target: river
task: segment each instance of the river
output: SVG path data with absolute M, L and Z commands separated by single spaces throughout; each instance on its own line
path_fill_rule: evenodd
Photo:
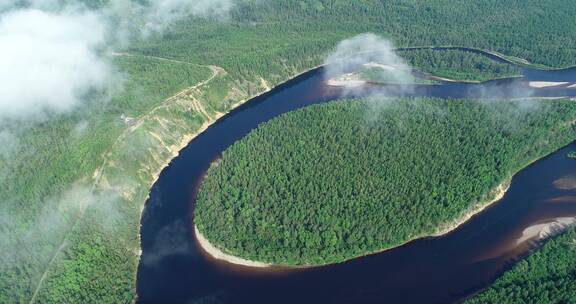
M 252 269 L 214 260 L 204 254 L 196 244 L 193 228 L 193 212 L 196 190 L 211 162 L 219 157 L 224 150 L 262 123 L 284 113 L 313 104 L 327 102 L 342 97 L 342 88 L 326 86 L 323 69 L 319 68 L 304 74 L 239 107 L 218 121 L 189 143 L 162 173 L 152 189 L 141 220 L 141 243 L 143 252 L 137 278 L 137 292 L 140 303 L 438 303 L 457 301 L 480 290 L 541 244 L 539 237 L 532 237 L 543 225 L 559 218 L 576 217 L 576 161 L 566 157 L 567 151 L 576 150 L 576 143 L 534 163 L 515 176 L 509 190 L 501 201 L 485 210 L 446 236 L 417 240 L 395 249 L 340 264 L 308 269 Z M 443 97 L 552 97 L 565 96 L 576 97 L 576 90 L 564 87 L 550 88 L 529 88 L 528 81 L 565 81 L 576 82 L 576 69 L 545 71 L 526 69 L 522 78 L 496 80 L 481 84 L 443 82 L 437 85 L 416 85 L 396 91 L 395 86 L 368 85 L 369 90 L 352 91 L 351 95 L 378 94 Z M 563 224 L 555 224 L 552 230 L 561 229 Z

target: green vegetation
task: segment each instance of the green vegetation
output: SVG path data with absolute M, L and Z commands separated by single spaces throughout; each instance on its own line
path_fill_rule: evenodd
M 124 303 L 133 301 L 139 247 L 138 238 L 139 217 L 149 188 L 161 168 L 194 133 L 239 102 L 272 86 L 321 63 L 339 40 L 361 33 L 373 32 L 392 39 L 397 46 L 460 45 L 492 50 L 550 67 L 576 65 L 576 25 L 573 21 L 576 9 L 571 0 L 486 1 L 478 2 L 442 0 L 432 2 L 399 0 L 385 1 L 298 0 L 266 1 L 239 0 L 227 20 L 188 18 L 170 28 L 168 32 L 134 44 L 124 51 L 132 55 L 115 58 L 116 65 L 129 76 L 124 88 L 107 103 L 92 102 L 72 113 L 21 129 L 6 127 L 20 140 L 12 158 L 0 158 L 0 239 L 3 251 L 0 262 L 0 302 L 28 302 L 37 289 L 36 303 Z M 207 83 L 173 100 L 162 102 L 169 96 L 208 79 Z M 138 125 L 128 126 L 120 121 L 121 114 L 136 118 Z M 83 1 L 95 7 L 108 1 Z M 107 202 L 106 209 L 86 202 Z M 480 155 L 478 162 L 484 164 L 486 155 Z M 112 217 L 103 210 L 113 210 L 116 215 Z M 478 188 L 487 189 L 485 180 Z M 148 56 L 179 60 L 168 61 Z M 543 130 L 553 125 L 538 126 Z
M 182 22 L 170 32 L 134 47 L 132 51 L 202 63 L 218 64 L 233 74 L 239 73 L 243 76 L 261 76 L 274 85 L 289 76 L 323 62 L 325 56 L 340 40 L 361 33 L 372 32 L 391 39 L 397 47 L 417 46 L 450 45 L 472 47 L 500 52 L 510 56 L 515 56 L 542 65 L 557 67 L 576 65 L 576 37 L 572 34 L 576 29 L 572 17 L 576 11 L 570 0 L 524 1 L 507 1 L 487 0 L 479 2 L 441 0 L 437 1 L 373 0 L 360 1 L 318 0 L 250 1 L 238 1 L 227 22 L 187 20 Z
M 441 51 L 429 49 L 422 50 L 412 50 L 404 51 L 400 53 L 408 62 L 409 64 L 435 76 L 442 77 L 454 80 L 473 81 L 484 81 L 499 78 L 521 76 L 521 69 L 513 65 L 497 62 L 482 55 L 469 52 L 454 50 L 443 50 Z
M 397 70 L 392 72 L 392 74 L 384 69 L 379 67 L 370 67 L 361 70 L 353 76 L 360 80 L 367 81 L 373 83 L 379 83 L 388 84 L 392 83 L 401 84 L 431 84 L 435 82 L 424 79 L 418 78 L 409 73 Z
M 104 302 L 117 302 L 119 293 L 129 293 L 133 299 L 133 278 L 124 274 L 136 272 L 135 254 L 138 250 L 137 230 L 139 223 L 139 210 L 119 196 L 111 196 L 109 187 L 103 187 L 94 194 L 88 190 L 100 182 L 91 179 L 93 173 L 103 165 L 103 156 L 112 149 L 115 140 L 129 128 L 119 119 L 122 114 L 134 117 L 140 117 L 162 102 L 166 97 L 186 87 L 209 77 L 210 68 L 139 57 L 118 57 L 114 60 L 127 76 L 123 91 L 105 104 L 96 100 L 75 112 L 25 130 L 12 130 L 19 138 L 19 151 L 1 168 L 6 177 L 0 185 L 1 216 L 10 215 L 10 219 L 0 218 L 1 243 L 3 248 L 0 263 L 0 303 L 23 302 L 31 297 L 43 273 L 48 269 L 52 271 L 44 283 L 44 287 L 36 299 L 41 303 L 68 302 L 84 302 L 93 299 L 110 299 Z M 112 213 L 97 216 L 104 206 Z M 93 288 L 85 288 L 88 281 L 98 285 Z M 142 191 L 139 199 L 144 200 L 147 191 Z M 112 222 L 102 221 L 112 215 Z M 83 222 L 75 224 L 81 216 Z M 102 222 L 113 228 L 105 228 Z M 55 254 L 58 259 L 51 261 Z
M 435 233 L 439 227 L 452 222 L 476 204 L 490 199 L 490 192 L 533 159 L 541 157 L 570 142 L 576 134 L 574 127 L 567 123 L 576 115 L 576 105 L 568 101 L 544 102 L 538 111 L 525 110 L 523 103 L 501 101 L 488 104 L 470 100 L 406 99 L 353 100 L 313 106 L 290 113 L 263 125 L 225 152 L 221 161 L 210 169 L 199 193 L 195 220 L 200 231 L 212 242 L 232 254 L 248 259 L 279 264 L 298 265 L 334 263 L 401 244 L 414 238 Z
M 569 232 L 549 242 L 536 252 L 499 278 L 491 287 L 466 302 L 467 304 L 484 303 L 576 303 L 576 230 L 572 228 Z
M 568 153 L 567 156 L 568 157 L 574 159 L 576 159 L 576 151 L 572 151 Z

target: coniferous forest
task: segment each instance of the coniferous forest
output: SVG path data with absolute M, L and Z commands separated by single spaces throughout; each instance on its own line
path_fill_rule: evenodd
M 396 47 L 464 46 L 496 52 L 519 65 L 546 69 L 576 66 L 576 6 L 572 0 L 455 0 L 414 1 L 408 0 L 233 0 L 224 14 L 179 14 L 161 31 L 140 35 L 144 15 L 113 5 L 131 2 L 143 5 L 170 1 L 64 0 L 60 1 L 0 1 L 0 26 L 8 9 L 42 11 L 51 16 L 93 14 L 106 19 L 109 37 L 124 33 L 132 39 L 98 46 L 96 52 L 116 72 L 111 92 L 88 91 L 71 111 L 9 117 L 1 107 L 0 111 L 0 303 L 130 303 L 136 300 L 136 275 L 140 258 L 140 218 L 150 190 L 160 172 L 191 138 L 234 107 L 304 71 L 322 64 L 340 41 L 362 33 L 374 33 L 390 41 Z M 572 129 L 561 123 L 574 120 L 576 110 L 570 101 L 546 101 L 536 110 L 529 110 L 513 102 L 494 104 L 475 101 L 393 100 L 381 104 L 365 100 L 343 101 L 290 113 L 265 125 L 227 151 L 222 162 L 211 170 L 200 195 L 199 228 L 216 244 L 244 257 L 286 264 L 324 264 L 393 246 L 419 236 L 429 234 L 467 210 L 472 204 L 489 199 L 489 192 L 533 158 L 541 157 L 575 138 Z M 513 302 L 538 294 L 543 297 L 559 283 L 569 289 L 574 271 L 569 235 L 550 242 L 541 253 L 527 260 L 529 271 L 520 265 L 480 299 L 501 299 L 510 289 L 515 291 L 507 299 Z M 412 50 L 398 53 L 413 67 L 440 77 L 478 81 L 518 75 L 520 67 L 497 63 L 481 55 L 458 51 Z M 542 268 L 533 269 L 535 259 L 547 269 L 566 269 L 564 275 L 543 278 Z M 531 293 L 523 294 L 507 283 L 512 281 L 522 286 L 530 286 Z M 94 29 L 82 24 L 80 36 L 94 37 Z M 29 83 L 20 92 L 32 92 L 42 83 Z M 30 56 L 44 53 L 41 48 L 28 50 Z M 28 57 L 20 70 L 32 70 Z M 45 9 L 50 3 L 67 9 Z M 125 23 L 135 32 L 122 32 Z M 216 193 L 216 187 L 227 189 L 226 193 Z M 373 153 L 360 154 L 360 147 Z M 10 35 L 0 30 L 0 39 Z M 242 204 L 230 205 L 237 198 Z
M 569 122 L 576 112 L 576 106 L 570 101 L 542 102 L 537 110 L 526 106 L 530 101 L 493 101 L 422 99 L 375 99 L 348 100 L 313 106 L 284 115 L 263 125 L 227 150 L 208 172 L 199 193 L 195 221 L 200 231 L 218 246 L 230 253 L 248 259 L 284 265 L 312 265 L 333 263 L 400 245 L 414 238 L 431 235 L 471 209 L 475 203 L 481 203 L 491 199 L 489 193 L 534 159 L 542 157 L 570 142 L 576 131 Z

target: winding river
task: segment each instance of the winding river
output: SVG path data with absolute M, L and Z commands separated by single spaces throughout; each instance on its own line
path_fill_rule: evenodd
M 227 148 L 262 123 L 284 113 L 313 104 L 326 102 L 339 98 L 343 93 L 341 88 L 327 86 L 323 74 L 323 68 L 319 68 L 304 74 L 241 106 L 221 119 L 192 141 L 164 171 L 152 189 L 141 220 L 141 243 L 143 252 L 137 278 L 139 303 L 434 303 L 458 301 L 484 288 L 521 258 L 540 245 L 543 239 L 566 226 L 567 218 L 576 217 L 576 161 L 566 158 L 567 151 L 576 150 L 576 144 L 572 144 L 534 163 L 515 176 L 509 190 L 500 202 L 488 208 L 454 231 L 441 237 L 416 240 L 398 248 L 340 264 L 316 268 L 295 270 L 281 269 L 252 269 L 217 261 L 207 256 L 196 244 L 193 226 L 193 212 L 196 189 L 209 165 Z M 415 85 L 406 90 L 395 90 L 394 86 L 366 85 L 370 90 L 357 91 L 351 95 L 376 94 L 446 97 L 556 97 L 563 96 L 576 97 L 576 89 L 565 86 L 542 88 L 529 88 L 528 81 L 553 81 L 576 82 L 576 69 L 545 71 L 526 69 L 522 78 L 496 80 L 480 84 L 443 82 L 437 85 Z

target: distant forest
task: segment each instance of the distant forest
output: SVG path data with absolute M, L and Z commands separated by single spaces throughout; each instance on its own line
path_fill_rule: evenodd
M 135 281 L 139 256 L 139 218 L 156 170 L 174 156 L 167 147 L 179 145 L 183 138 L 196 132 L 203 124 L 211 122 L 216 112 L 225 113 L 235 104 L 263 91 L 262 80 L 269 86 L 276 85 L 303 71 L 322 63 L 340 40 L 370 31 L 390 39 L 398 46 L 458 45 L 493 50 L 547 67 L 564 67 L 576 64 L 576 7 L 572 0 L 509 0 L 457 1 L 365 0 L 359 1 L 325 0 L 235 0 L 233 10 L 220 18 L 187 17 L 172 25 L 164 32 L 132 43 L 124 49 L 107 50 L 124 56 L 111 56 L 110 60 L 126 77 L 123 89 L 112 96 L 90 95 L 91 99 L 104 98 L 106 103 L 86 102 L 86 107 L 24 128 L 18 128 L 8 121 L 2 121 L 18 140 L 19 144 L 11 159 L 0 161 L 0 199 L 3 211 L 0 215 L 0 238 L 4 255 L 0 261 L 0 303 L 28 303 L 39 285 L 36 303 L 132 303 L 136 298 Z M 98 184 L 96 193 L 116 190 L 123 196 L 114 201 L 119 213 L 112 230 L 103 230 L 95 203 L 84 212 L 69 207 L 58 209 L 57 202 L 67 197 L 67 191 L 79 187 L 90 190 L 93 184 Z M 373 239 L 373 243 L 361 244 L 362 238 L 328 248 L 337 253 L 333 259 L 314 251 L 314 244 L 329 238 L 319 234 L 294 242 L 310 242 L 312 251 L 282 256 L 270 254 L 277 244 L 256 244 L 270 251 L 257 255 L 279 261 L 290 256 L 292 263 L 301 262 L 305 256 L 314 257 L 313 262 L 325 262 L 390 244 L 416 231 L 409 228 L 396 239 Z M 556 106 L 540 115 L 560 115 L 530 127 L 538 131 L 523 139 L 508 137 L 524 132 L 511 128 L 498 137 L 485 129 L 492 125 L 471 123 L 476 129 L 467 131 L 489 136 L 483 142 L 493 142 L 493 137 L 503 141 L 514 141 L 523 148 L 548 134 L 558 121 L 573 113 L 571 105 L 560 103 L 565 114 L 555 112 Z M 463 77 L 485 75 L 486 70 L 459 58 L 444 57 L 434 66 L 424 58 L 438 55 L 423 55 L 412 63 L 424 70 L 433 67 L 435 73 L 454 68 Z M 178 92 L 213 77 L 209 64 L 222 68 L 221 73 L 189 98 L 168 104 L 164 101 Z M 507 174 L 505 167 L 498 167 L 498 171 L 470 188 L 470 198 L 476 198 Z M 444 212 L 435 211 L 447 218 L 465 205 L 460 200 Z M 93 9 L 108 4 L 110 0 L 81 0 Z M 135 118 L 139 124 L 135 129 L 119 120 L 122 114 Z M 358 115 L 364 106 L 357 102 L 350 110 Z M 478 165 L 496 161 L 479 155 Z M 47 214 L 54 216 L 57 225 L 48 226 Z M 568 136 L 549 136 L 553 141 L 564 142 Z M 344 236 L 337 235 L 329 241 L 342 241 Z M 199 107 L 204 109 L 211 117 L 197 111 Z M 218 235 L 207 235 L 219 243 Z M 540 121 L 536 114 L 529 114 L 536 121 Z M 413 125 L 415 131 L 425 127 Z M 366 231 L 373 236 L 378 230 Z M 470 111 L 482 107 L 476 104 Z
M 487 0 L 474 2 L 461 0 L 416 1 L 396 0 L 387 1 L 373 0 L 357 1 L 315 0 L 256 1 L 245 0 L 237 2 L 227 21 L 199 22 L 193 19 L 182 22 L 170 32 L 133 47 L 133 51 L 151 55 L 163 56 L 221 65 L 234 74 L 261 76 L 273 83 L 281 82 L 288 76 L 323 62 L 326 55 L 340 40 L 360 33 L 373 32 L 392 40 L 397 47 L 416 46 L 465 46 L 497 51 L 507 55 L 522 58 L 539 65 L 561 67 L 576 65 L 576 24 L 573 20 L 576 10 L 571 0 L 527 1 L 518 0 L 508 1 Z

